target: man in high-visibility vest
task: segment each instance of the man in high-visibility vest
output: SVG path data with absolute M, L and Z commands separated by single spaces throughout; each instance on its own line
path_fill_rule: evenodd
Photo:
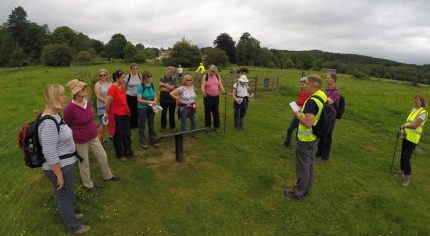
M 321 116 L 324 104 L 317 97 L 321 98 L 325 102 L 327 102 L 327 97 L 321 89 L 322 82 L 320 76 L 316 75 L 307 76 L 306 91 L 310 96 L 305 102 L 301 111 L 295 111 L 294 113 L 299 122 L 296 145 L 296 175 L 297 181 L 292 191 L 285 190 L 284 192 L 285 196 L 293 199 L 300 200 L 309 195 L 313 180 L 314 174 L 314 164 L 315 152 L 317 148 L 318 140 L 317 136 L 313 133 L 312 126 L 316 125 Z
M 205 68 L 203 64 L 204 63 L 200 63 L 199 67 L 197 68 L 196 72 L 202 74 L 205 72 Z
M 403 178 L 402 182 L 402 186 L 406 187 L 410 185 L 411 181 L 411 166 L 410 162 L 411 156 L 417 145 L 421 137 L 424 125 L 428 116 L 428 113 L 426 109 L 426 102 L 425 97 L 421 94 L 416 94 L 414 101 L 414 107 L 411 112 L 407 118 L 406 123 L 400 127 L 400 132 L 405 135 L 402 144 L 402 149 L 400 163 L 401 174 Z

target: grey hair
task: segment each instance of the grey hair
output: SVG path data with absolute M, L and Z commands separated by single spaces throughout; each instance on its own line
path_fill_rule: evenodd
M 307 78 L 308 83 L 311 83 L 312 84 L 319 89 L 320 89 L 322 85 L 322 81 L 320 76 L 316 74 L 314 74 L 308 77 Z
M 307 81 L 307 77 L 303 77 L 300 79 L 300 83 L 306 82 Z

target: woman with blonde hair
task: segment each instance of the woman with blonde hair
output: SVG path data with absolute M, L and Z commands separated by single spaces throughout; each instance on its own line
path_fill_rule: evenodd
M 99 124 L 98 129 L 97 129 L 100 140 L 103 144 L 107 142 L 107 140 L 105 137 L 105 127 L 106 127 L 103 123 L 103 117 L 106 111 L 105 108 L 106 99 L 107 95 L 107 92 L 112 84 L 108 77 L 109 73 L 106 69 L 100 69 L 98 73 L 99 79 L 99 81 L 95 83 L 94 88 L 94 93 L 97 99 L 97 109 Z
M 196 126 L 196 95 L 193 84 L 193 79 L 190 74 L 186 74 L 182 82 L 182 86 L 181 86 L 170 92 L 170 96 L 179 102 L 179 111 L 181 122 L 181 131 L 184 132 L 186 131 L 186 124 L 187 116 L 190 120 L 191 124 L 191 130 L 195 130 Z M 179 96 L 176 95 L 179 94 Z
M 64 111 L 64 120 L 68 126 L 69 125 L 73 132 L 73 139 L 78 153 L 83 159 L 83 161 L 79 163 L 79 169 L 83 184 L 87 190 L 94 192 L 98 189 L 96 187 L 91 179 L 88 153 L 91 152 L 98 162 L 101 170 L 102 178 L 107 181 L 116 181 L 121 178 L 113 175 L 110 169 L 107 159 L 107 155 L 97 136 L 97 128 L 93 121 L 94 119 L 90 101 L 87 98 L 87 84 L 81 81 L 75 79 L 68 82 L 66 86 L 70 89 L 72 97 L 72 101 L 67 105 Z
M 428 113 L 426 109 L 426 101 L 424 95 L 420 94 L 416 94 L 414 100 L 414 107 L 407 118 L 406 123 L 400 126 L 400 133 L 404 136 L 402 144 L 402 147 L 400 163 L 401 174 L 403 179 L 402 182 L 402 186 L 406 187 L 410 185 L 411 181 L 411 166 L 410 162 L 411 156 L 417 145 L 421 137 L 424 125 L 428 116 Z
M 64 87 L 57 84 L 48 84 L 45 88 L 44 94 L 45 108 L 41 116 L 50 116 L 54 119 L 44 119 L 40 124 L 38 128 L 38 134 L 40 143 L 42 147 L 42 152 L 46 160 L 42 167 L 45 174 L 51 182 L 54 189 L 55 200 L 58 211 L 64 223 L 71 232 L 78 234 L 85 233 L 89 231 L 91 227 L 81 224 L 78 220 L 83 219 L 83 214 L 75 214 L 73 203 L 73 168 L 77 157 L 72 135 L 72 131 L 67 124 L 64 123 L 59 113 L 63 108 L 66 98 L 64 94 Z

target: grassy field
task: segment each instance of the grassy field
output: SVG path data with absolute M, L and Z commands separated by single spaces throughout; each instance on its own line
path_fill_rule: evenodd
M 138 147 L 136 130 L 132 132 L 133 147 L 138 157 L 123 164 L 114 157 L 113 145 L 107 147 L 109 162 L 114 174 L 121 175 L 121 181 L 114 183 L 103 182 L 96 161 L 91 162 L 92 178 L 100 188 L 97 193 L 89 193 L 82 187 L 76 166 L 75 179 L 75 201 L 77 209 L 86 215 L 82 222 L 92 226 L 92 235 L 430 235 L 430 206 L 428 202 L 430 195 L 430 163 L 427 156 L 430 151 L 429 124 L 425 128 L 422 140 L 413 156 L 413 184 L 408 188 L 401 188 L 399 179 L 388 173 L 395 143 L 398 128 L 407 117 L 413 104 L 413 95 L 418 91 L 423 92 L 430 99 L 428 88 L 414 88 L 404 84 L 374 80 L 356 80 L 341 74 L 337 84 L 346 100 L 347 109 L 342 120 L 337 121 L 330 162 L 316 162 L 316 175 L 311 195 L 303 202 L 285 199 L 282 192 L 285 187 L 292 188 L 295 182 L 295 161 L 294 146 L 287 148 L 283 145 L 283 139 L 292 116 L 288 103 L 297 98 L 300 71 L 253 68 L 249 77 L 279 75 L 282 85 L 279 93 L 260 94 L 250 104 L 243 131 L 234 131 L 232 119 L 232 98 L 227 100 L 227 132 L 200 134 L 197 139 L 185 140 L 185 161 L 179 164 L 174 162 L 174 142 L 164 142 L 159 149 L 142 150 Z M 66 68 L 37 67 L 13 69 L 0 69 L 0 98 L 2 110 L 0 117 L 0 171 L 2 178 L 0 186 L 0 235 L 68 235 L 55 210 L 51 186 L 41 170 L 26 168 L 17 147 L 16 135 L 23 122 L 31 119 L 33 109 L 43 109 L 42 91 L 46 83 L 60 83 L 64 85 L 69 79 L 78 78 L 88 81 L 96 75 L 98 69 L 104 67 L 111 72 L 118 68 L 128 69 L 126 64 L 115 64 Z M 148 63 L 139 66 L 140 71 L 150 70 L 156 79 L 164 72 L 163 67 Z M 200 93 L 197 111 L 197 127 L 203 127 L 203 105 Z M 156 118 L 156 130 L 159 130 L 159 114 Z M 220 115 L 224 116 L 224 105 L 222 101 Z M 398 151 L 395 166 L 398 170 Z

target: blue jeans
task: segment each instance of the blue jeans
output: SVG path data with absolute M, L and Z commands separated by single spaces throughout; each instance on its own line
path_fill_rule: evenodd
M 156 134 L 154 128 L 154 124 L 155 112 L 149 107 L 145 107 L 147 108 L 140 108 L 138 109 L 139 121 L 139 136 L 140 144 L 146 144 L 145 125 L 146 121 L 148 124 L 150 142 L 152 143 L 156 138 Z
M 51 182 L 53 186 L 54 190 L 54 195 L 58 211 L 64 223 L 67 227 L 69 231 L 74 232 L 80 229 L 81 225 L 76 219 L 74 213 L 73 199 L 74 195 L 73 190 L 73 171 L 74 163 L 61 168 L 63 174 L 64 182 L 64 186 L 61 190 L 57 190 L 57 178 L 52 170 L 44 170 L 45 174 Z
M 288 144 L 289 145 L 291 141 L 292 136 L 292 132 L 297 128 L 299 124 L 299 120 L 294 116 L 294 117 L 291 122 L 287 131 L 287 136 L 284 142 L 284 144 Z
M 237 128 L 243 128 L 243 123 L 246 113 L 248 105 L 248 103 L 247 98 L 242 98 L 244 99 L 241 104 L 236 104 L 238 103 L 234 102 L 234 127 Z
M 188 115 L 188 108 L 186 107 L 180 107 L 179 110 L 180 115 L 181 119 L 181 131 L 184 132 L 186 131 L 186 123 Z M 190 119 L 191 123 L 191 130 L 195 130 L 196 128 L 196 113 L 193 113 L 193 114 Z

